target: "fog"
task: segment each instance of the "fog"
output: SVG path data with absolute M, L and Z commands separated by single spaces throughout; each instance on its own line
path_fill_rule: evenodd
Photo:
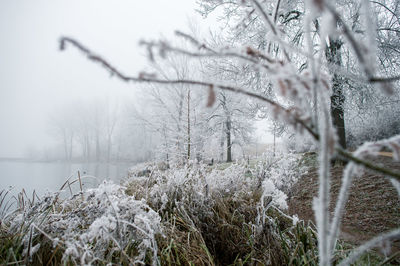
M 99 0 L 85 1 L 73 0 L 65 1 L 57 0 L 21 1 L 9 0 L 0 2 L 0 56 L 1 60 L 0 71 L 0 157 L 24 157 L 31 150 L 39 150 L 45 147 L 54 145 L 54 139 L 49 136 L 48 121 L 52 111 L 64 103 L 80 101 L 86 102 L 92 99 L 131 99 L 134 105 L 137 92 L 134 85 L 124 83 L 106 74 L 104 70 L 89 62 L 78 52 L 71 50 L 67 53 L 60 53 L 58 46 L 59 36 L 71 36 L 81 41 L 112 62 L 116 62 L 125 73 L 137 74 L 147 63 L 143 50 L 137 45 L 140 39 L 156 39 L 162 36 L 172 38 L 173 30 L 185 28 L 190 19 L 200 19 L 194 10 L 194 0 L 165 1 L 161 0 L 143 1 L 111 1 Z

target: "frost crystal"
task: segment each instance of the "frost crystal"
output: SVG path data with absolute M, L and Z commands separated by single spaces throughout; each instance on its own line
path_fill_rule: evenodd
M 161 233 L 160 222 L 162 218 L 144 202 L 133 197 L 125 194 L 125 187 L 117 185 L 111 182 L 105 182 L 97 188 L 89 190 L 62 201 L 55 195 L 46 197 L 31 208 L 27 208 L 9 219 L 11 231 L 16 231 L 22 226 L 27 226 L 32 223 L 37 225 L 32 226 L 33 238 L 37 235 L 44 234 L 51 241 L 53 246 L 60 244 L 66 247 L 62 258 L 64 262 L 73 261 L 80 264 L 91 264 L 95 261 L 104 258 L 111 245 L 121 252 L 127 248 L 135 248 L 138 255 L 134 258 L 137 262 L 144 261 L 147 251 L 153 253 L 153 263 L 157 263 L 157 246 L 155 240 L 155 235 Z M 23 241 L 25 249 L 29 247 L 29 234 L 27 234 Z M 38 250 L 40 246 L 36 245 L 29 250 L 31 255 Z M 38 222 L 43 220 L 42 225 Z

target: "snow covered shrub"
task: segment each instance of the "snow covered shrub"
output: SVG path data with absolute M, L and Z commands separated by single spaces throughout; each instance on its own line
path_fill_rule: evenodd
M 127 193 L 133 195 L 137 200 L 145 199 L 148 204 L 162 216 L 163 231 L 166 235 L 167 239 L 159 238 L 158 242 L 161 249 L 161 258 L 173 264 L 183 260 L 188 263 L 203 264 L 214 264 L 212 257 L 217 258 L 223 264 L 230 264 L 234 262 L 232 256 L 239 258 L 250 256 L 256 257 L 263 261 L 273 261 L 276 265 L 281 263 L 282 254 L 278 241 L 278 235 L 269 224 L 274 222 L 274 219 L 270 219 L 258 230 L 256 224 L 258 206 L 262 198 L 270 198 L 266 212 L 272 205 L 282 209 L 286 207 L 285 194 L 276 187 L 271 180 L 266 180 L 263 189 L 259 186 L 258 170 L 250 168 L 244 164 L 232 164 L 225 169 L 219 169 L 200 164 L 190 164 L 180 168 L 175 168 L 164 170 L 154 169 L 148 178 L 132 176 L 126 183 Z M 259 246 L 269 247 L 264 251 L 258 250 Z M 191 239 L 189 244 L 186 239 Z M 270 186 L 266 187 L 269 181 Z
M 217 198 L 225 197 L 240 198 L 251 193 L 259 188 L 258 170 L 250 169 L 244 164 L 231 164 L 228 168 L 221 170 L 213 168 L 200 164 L 192 164 L 179 168 L 164 170 L 153 170 L 149 178 L 145 178 L 132 176 L 125 184 L 128 188 L 127 193 L 135 196 L 136 199 L 144 198 L 150 206 L 157 210 L 163 210 L 168 206 L 175 206 L 177 202 L 202 207 L 202 205 L 209 203 Z M 279 177 L 274 177 L 275 182 Z M 290 164 L 290 160 L 285 163 Z
M 249 193 L 257 188 L 257 179 L 253 176 L 249 176 L 250 171 L 246 165 L 240 164 L 232 164 L 231 166 L 223 170 L 214 169 L 206 176 L 205 180 L 208 187 L 210 193 L 216 197 L 226 195 L 230 195 L 236 198 Z
M 288 152 L 296 152 L 301 153 L 318 150 L 315 144 L 315 142 L 312 138 L 305 134 L 301 135 L 302 134 L 295 134 L 291 133 L 293 134 L 285 134 L 283 138 L 283 142 L 284 146 Z
M 226 197 L 239 198 L 244 195 L 248 195 L 259 188 L 260 176 L 263 172 L 268 172 L 268 174 L 275 173 L 267 164 L 260 163 L 255 169 L 250 169 L 246 164 L 232 164 L 225 169 L 220 170 L 203 164 L 192 164 L 179 168 L 164 170 L 153 169 L 149 177 L 138 177 L 133 175 L 126 181 L 127 193 L 135 196 L 136 199 L 146 199 L 149 204 L 158 210 L 163 210 L 168 202 L 172 202 L 193 203 L 204 204 L 217 198 Z M 293 156 L 282 157 L 278 160 L 274 161 L 273 168 L 281 164 L 281 171 L 286 179 L 294 179 L 290 171 L 295 167 L 295 157 Z M 275 176 L 271 179 L 277 182 L 279 176 Z
M 262 189 L 263 193 L 261 197 L 261 205 L 264 206 L 264 202 L 266 198 L 270 198 L 273 205 L 277 206 L 281 209 L 287 209 L 287 202 L 286 204 L 287 195 L 280 190 L 276 188 L 274 184 L 271 179 L 267 179 L 263 181 L 262 185 Z
M 400 122 L 398 118 L 400 114 L 400 111 L 395 108 L 391 109 L 386 108 L 376 113 L 366 110 L 362 110 L 365 112 L 352 119 L 352 123 L 348 123 L 347 132 L 347 136 L 348 146 L 354 148 L 359 146 L 365 142 L 370 141 L 376 141 L 390 137 L 396 135 L 400 133 Z
M 170 211 L 175 207 L 177 203 L 192 204 L 201 204 L 206 200 L 205 195 L 205 190 L 206 186 L 204 182 L 204 174 L 205 168 L 194 165 L 187 165 L 181 168 L 168 169 L 162 170 L 155 168 L 151 169 L 151 173 L 148 178 L 144 178 L 133 176 L 126 181 L 127 193 L 132 195 L 137 199 L 143 199 L 156 210 L 161 211 Z
M 264 153 L 262 157 L 263 158 L 256 166 L 255 171 L 260 181 L 260 186 L 262 181 L 268 180 L 272 182 L 276 189 L 288 194 L 292 186 L 302 175 L 306 173 L 308 167 L 301 164 L 301 159 L 302 155 L 293 153 L 282 153 L 275 156 L 271 153 Z
M 278 189 L 273 178 L 269 177 L 274 167 L 280 167 L 283 173 L 296 165 L 295 156 L 281 157 L 275 159 L 267 158 L 266 163 L 254 168 L 243 164 L 231 164 L 226 170 L 192 163 L 180 168 L 160 170 L 156 167 L 146 166 L 149 171 L 149 176 L 135 176 L 139 171 L 134 171 L 123 186 L 105 182 L 97 188 L 85 191 L 65 200 L 59 199 L 59 193 L 49 194 L 32 206 L 28 205 L 9 217 L 2 226 L 2 235 L 21 235 L 21 239 L 4 245 L 4 250 L 19 250 L 14 261 L 0 256 L 0 262 L 11 262 L 31 257 L 33 263 L 52 261 L 56 263 L 89 264 L 108 263 L 173 265 L 180 264 L 210 265 L 217 264 L 237 264 L 247 261 L 261 261 L 267 264 L 286 265 L 295 254 L 296 244 L 291 236 L 294 230 L 292 218 L 285 215 L 278 209 L 286 207 L 285 194 Z M 258 172 L 267 165 L 271 168 L 264 172 L 264 177 L 261 187 Z M 281 242 L 284 237 L 287 248 L 283 250 Z M 313 244 L 316 239 L 309 239 Z
M 68 199 L 59 200 L 59 193 L 49 194 L 30 208 L 23 209 L 8 218 L 5 222 L 9 234 L 23 234 L 21 244 L 23 248 L 22 257 L 27 253 L 30 257 L 40 250 L 40 241 L 45 243 L 44 238 L 51 242 L 53 248 L 59 247 L 63 250 L 61 259 L 64 263 L 85 264 L 90 264 L 102 262 L 122 261 L 131 264 L 150 262 L 157 265 L 157 244 L 154 236 L 161 233 L 160 223 L 161 219 L 157 212 L 153 210 L 143 201 L 139 201 L 125 194 L 125 187 L 108 182 L 104 182 L 97 188 L 87 190 Z

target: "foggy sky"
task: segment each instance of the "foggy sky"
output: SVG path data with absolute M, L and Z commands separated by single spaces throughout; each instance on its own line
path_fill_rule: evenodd
M 105 70 L 87 60 L 73 48 L 61 53 L 58 49 L 58 39 L 62 36 L 69 36 L 77 39 L 121 68 L 124 73 L 135 75 L 146 65 L 144 50 L 137 45 L 140 39 L 157 39 L 162 36 L 171 38 L 174 30 L 185 29 L 189 18 L 194 16 L 199 17 L 195 12 L 195 0 L 148 0 L 144 1 L 132 0 L 34 0 L 5 0 L 0 2 L 0 126 L 0 157 L 23 157 L 28 147 L 40 149 L 51 141 L 46 126 L 50 111 L 63 102 L 100 97 L 135 97 L 135 84 L 126 84 L 109 76 Z
M 195 0 L 148 0 L 144 1 L 130 0 L 1 0 L 0 6 L 0 157 L 24 157 L 29 149 L 41 150 L 54 143 L 48 131 L 48 122 L 51 111 L 64 102 L 101 98 L 117 98 L 132 99 L 133 105 L 136 95 L 135 84 L 126 84 L 115 78 L 111 78 L 105 70 L 89 61 L 72 47 L 61 53 L 58 48 L 58 41 L 61 36 L 73 37 L 120 68 L 124 74 L 135 75 L 146 67 L 145 50 L 137 45 L 141 39 L 152 40 L 162 38 L 172 39 L 174 30 L 187 30 L 189 21 L 200 22 L 203 29 L 215 26 L 215 19 L 204 20 L 195 11 Z M 270 138 L 269 134 L 265 135 L 265 125 L 261 121 L 258 125 L 257 135 Z

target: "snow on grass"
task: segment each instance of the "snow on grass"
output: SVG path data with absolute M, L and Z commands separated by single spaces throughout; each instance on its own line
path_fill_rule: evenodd
M 287 208 L 286 195 L 280 188 L 285 188 L 297 179 L 300 172 L 295 170 L 298 165 L 298 157 L 290 154 L 275 159 L 268 155 L 263 161 L 255 166 L 244 164 L 231 164 L 224 170 L 202 164 L 190 163 L 180 168 L 169 169 L 156 164 L 142 165 L 132 168 L 130 176 L 122 186 L 105 181 L 98 187 L 80 192 L 67 199 L 59 197 L 60 193 L 49 193 L 33 204 L 26 204 L 22 206 L 2 223 L 2 230 L 6 230 L 9 235 L 22 235 L 20 243 L 23 249 L 22 256 L 30 257 L 47 249 L 60 250 L 62 263 L 87 264 L 123 261 L 130 264 L 159 264 L 159 252 L 157 244 L 160 238 L 165 238 L 164 232 L 173 230 L 167 227 L 171 224 L 170 215 L 179 215 L 193 228 L 199 225 L 198 221 L 206 221 L 210 218 L 214 219 L 216 207 L 239 203 L 244 205 L 246 201 L 254 206 L 254 213 L 263 214 L 263 227 L 268 209 L 272 206 L 282 209 Z M 250 224 L 261 225 L 255 216 Z M 200 238 L 200 230 L 196 229 Z
M 108 182 L 104 182 L 98 188 L 90 189 L 62 201 L 58 199 L 58 193 L 49 194 L 44 199 L 33 206 L 18 212 L 9 219 L 9 231 L 16 233 L 22 228 L 28 230 L 32 227 L 33 236 L 26 234 L 22 242 L 25 250 L 30 249 L 30 240 L 44 232 L 55 248 L 61 242 L 65 249 L 62 260 L 66 262 L 71 261 L 81 264 L 90 264 L 110 256 L 110 246 L 115 247 L 118 252 L 130 247 L 135 249 L 134 261 L 143 262 L 148 251 L 152 252 L 156 259 L 157 247 L 155 240 L 155 235 L 161 232 L 160 225 L 161 217 L 142 200 L 137 200 L 125 193 L 125 187 Z M 31 249 L 29 255 L 33 255 L 35 250 Z

